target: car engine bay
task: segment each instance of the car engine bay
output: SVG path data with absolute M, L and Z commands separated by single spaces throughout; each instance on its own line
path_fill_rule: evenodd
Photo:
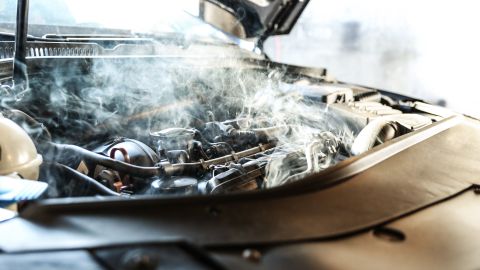
M 365 153 L 373 147 L 429 125 L 445 116 L 425 109 L 433 106 L 363 87 L 336 82 L 325 75 L 313 76 L 300 71 L 292 72 L 287 65 L 267 66 L 250 64 L 238 69 L 238 61 L 222 63 L 228 67 L 212 67 L 210 62 L 198 66 L 187 63 L 175 64 L 149 59 L 99 59 L 70 65 L 68 69 L 63 64 L 40 68 L 30 74 L 30 89 L 20 91 L 3 84 L 2 90 L 1 132 L 7 136 L 12 121 L 24 129 L 42 160 L 27 166 L 29 170 L 38 170 L 37 175 L 23 173 L 23 164 L 9 165 L 4 161 L 0 175 L 41 181 L 49 184 L 47 198 L 105 195 L 122 196 L 150 195 L 157 196 L 223 194 L 272 188 L 296 181 L 331 167 L 348 158 Z M 25 163 L 25 152 L 6 153 L 7 147 L 2 145 L 4 154 L 24 158 L 17 163 Z

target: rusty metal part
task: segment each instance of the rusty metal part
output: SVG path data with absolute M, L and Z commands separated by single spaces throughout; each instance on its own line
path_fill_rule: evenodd
M 130 163 L 130 155 L 129 157 L 128 152 L 125 148 L 119 147 L 115 147 L 110 150 L 110 158 L 115 158 L 115 154 L 117 151 L 121 153 L 122 153 L 124 162 L 126 163 Z M 122 189 L 124 187 L 129 183 L 130 177 L 127 173 L 123 177 L 119 177 L 118 180 L 113 185 L 117 191 L 118 192 L 120 192 Z
M 123 156 L 125 164 L 126 163 L 131 163 L 130 158 L 130 157 L 127 150 L 124 148 L 119 148 L 115 147 L 111 149 L 110 154 L 110 158 L 115 159 L 115 154 L 118 150 Z M 126 186 L 129 182 L 130 178 L 128 174 L 124 174 L 124 176 L 120 179 L 114 183 L 114 185 L 117 190 L 117 192 L 120 192 L 122 188 Z
M 124 160 L 124 162 L 129 163 L 130 163 L 130 158 L 128 153 L 126 149 L 122 148 L 117 148 L 115 147 L 111 149 L 110 154 L 110 158 L 114 159 L 115 157 L 115 153 L 118 151 L 122 153 Z

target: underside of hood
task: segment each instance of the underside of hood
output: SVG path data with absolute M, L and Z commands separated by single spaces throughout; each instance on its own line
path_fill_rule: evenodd
M 291 30 L 309 1 L 310 0 L 202 0 L 200 3 L 200 17 L 205 21 L 226 32 L 243 39 L 248 38 L 256 38 L 261 41 L 272 35 L 288 34 Z

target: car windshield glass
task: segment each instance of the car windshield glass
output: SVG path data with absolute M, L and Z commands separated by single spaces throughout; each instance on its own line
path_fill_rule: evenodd
M 47 34 L 64 35 L 88 35 L 109 34 L 122 35 L 140 33 L 157 34 L 174 33 L 188 36 L 207 37 L 217 40 L 227 40 L 224 34 L 197 18 L 199 7 L 199 0 L 161 1 L 145 0 L 129 1 L 107 0 L 98 1 L 94 0 L 30 0 L 29 17 L 29 34 L 35 36 L 43 36 Z M 0 0 L 0 32 L 12 33 L 15 29 L 16 8 L 17 0 Z

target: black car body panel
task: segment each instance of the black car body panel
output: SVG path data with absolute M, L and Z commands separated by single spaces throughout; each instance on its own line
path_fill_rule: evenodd
M 454 117 L 401 141 L 377 148 L 379 161 L 370 155 L 339 165 L 340 169 L 336 168 L 308 178 L 291 186 L 249 195 L 232 195 L 216 198 L 187 198 L 123 200 L 108 200 L 100 203 L 94 199 L 84 199 L 52 200 L 30 206 L 22 212 L 21 217 L 1 224 L 0 232 L 8 235 L 20 229 L 15 242 L 2 243 L 1 248 L 7 251 L 92 247 L 113 244 L 145 242 L 164 242 L 187 240 L 203 246 L 244 245 L 249 244 L 258 245 L 314 239 L 327 239 L 342 236 L 369 229 L 427 206 L 446 199 L 473 186 L 477 168 L 474 158 L 476 151 L 474 146 L 478 143 L 478 131 L 469 121 Z M 456 144 L 447 143 L 456 140 L 465 134 L 471 134 L 470 139 Z M 456 162 L 444 159 L 442 153 L 447 153 L 457 156 Z M 409 140 L 422 140 L 411 145 L 399 146 Z M 400 151 L 387 159 L 389 151 Z M 130 230 L 142 226 L 142 230 Z M 71 242 L 72 238 L 81 242 Z

